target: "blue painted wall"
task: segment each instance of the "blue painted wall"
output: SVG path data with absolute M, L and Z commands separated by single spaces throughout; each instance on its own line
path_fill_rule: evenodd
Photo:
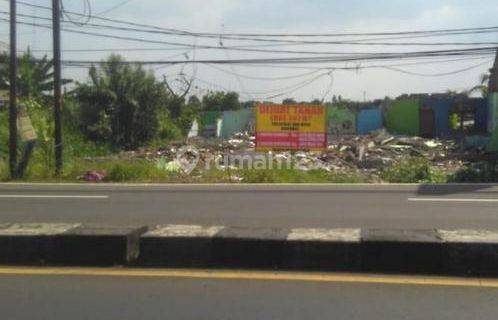
M 373 131 L 383 128 L 383 118 L 382 113 L 379 108 L 373 107 L 368 109 L 364 109 L 359 112 L 357 118 L 357 134 L 366 134 Z
M 428 107 L 432 108 L 434 115 L 435 137 L 443 138 L 450 137 L 452 133 L 450 125 L 449 116 L 449 112 L 452 104 L 452 100 L 445 98 L 430 98 L 423 101 L 423 104 Z

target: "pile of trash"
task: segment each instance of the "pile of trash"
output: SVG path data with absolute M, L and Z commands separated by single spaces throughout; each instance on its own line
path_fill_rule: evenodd
M 100 182 L 104 180 L 107 175 L 107 173 L 104 169 L 104 171 L 98 171 L 92 170 L 86 172 L 82 175 L 77 177 L 77 180 L 80 180 L 88 182 Z
M 224 168 L 237 167 L 231 159 L 237 156 L 253 157 L 264 156 L 285 163 L 291 163 L 293 169 L 304 170 L 321 169 L 326 171 L 343 173 L 354 172 L 360 172 L 375 179 L 385 168 L 412 157 L 423 157 L 445 172 L 452 173 L 456 171 L 464 164 L 465 158 L 457 143 L 452 140 L 442 140 L 426 139 L 419 137 L 390 135 L 386 130 L 379 130 L 366 135 L 341 135 L 329 137 L 329 142 L 327 150 L 323 152 L 301 151 L 279 151 L 259 152 L 255 151 L 255 137 L 247 132 L 234 134 L 231 138 L 226 140 L 208 139 L 197 137 L 191 138 L 185 143 L 176 143 L 153 149 L 144 148 L 134 151 L 123 152 L 111 158 L 124 160 L 145 159 L 156 162 L 156 166 L 163 171 L 179 172 L 192 169 L 193 163 L 202 165 L 197 168 L 203 168 L 203 164 L 214 159 L 221 162 Z M 476 154 L 475 150 L 466 152 Z
M 463 161 L 457 144 L 451 140 L 443 140 L 425 139 L 420 137 L 398 136 L 392 135 L 383 130 L 379 130 L 363 136 L 338 136 L 329 141 L 329 145 L 326 152 L 320 158 L 326 163 L 331 163 L 339 169 L 356 169 L 368 174 L 378 174 L 385 168 L 400 162 L 411 157 L 421 157 L 427 159 L 434 165 L 442 169 L 447 172 L 453 172 L 463 165 Z

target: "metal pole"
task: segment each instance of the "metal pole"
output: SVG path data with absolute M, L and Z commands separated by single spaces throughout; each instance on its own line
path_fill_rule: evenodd
M 16 179 L 17 165 L 17 54 L 16 31 L 16 0 L 10 0 L 10 76 L 10 86 L 9 109 L 9 155 L 10 175 L 12 179 Z
M 61 62 L 60 39 L 60 0 L 52 0 L 53 28 L 53 49 L 54 71 L 54 107 L 55 137 L 54 136 L 55 144 L 55 173 L 58 177 L 62 171 L 62 158 L 63 154 L 62 135 L 61 112 L 62 97 L 61 94 Z

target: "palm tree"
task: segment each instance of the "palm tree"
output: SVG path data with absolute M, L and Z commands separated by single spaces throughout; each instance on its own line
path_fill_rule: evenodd
M 153 138 L 158 127 L 157 111 L 167 104 L 168 93 L 161 83 L 157 82 L 153 74 L 144 70 L 141 66 L 127 64 L 121 56 L 112 55 L 97 67 L 91 67 L 89 71 L 89 81 L 83 84 L 78 83 L 73 93 L 79 104 L 80 112 L 80 119 L 85 132 L 92 140 L 109 142 L 115 147 L 127 149 L 134 149 Z
M 476 92 L 480 93 L 483 98 L 487 97 L 488 95 L 488 85 L 490 77 L 490 74 L 488 73 L 484 74 L 483 73 L 480 77 L 480 84 L 475 86 L 468 91 L 468 93 L 469 95 L 475 92 Z
M 29 49 L 18 59 L 18 93 L 21 98 L 35 98 L 50 97 L 53 86 L 53 60 L 49 60 L 46 55 L 40 59 L 34 57 Z M 9 64 L 10 56 L 6 53 L 0 53 L 0 90 L 6 90 L 10 87 L 9 74 Z M 72 81 L 63 78 L 62 83 L 66 84 Z

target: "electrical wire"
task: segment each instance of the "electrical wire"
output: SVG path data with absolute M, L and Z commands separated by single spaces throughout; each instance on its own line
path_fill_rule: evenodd
M 372 60 L 395 59 L 399 59 L 420 56 L 462 55 L 483 54 L 485 53 L 494 54 L 496 47 L 479 47 L 477 48 L 472 48 L 449 50 L 415 52 L 393 53 L 378 55 L 380 54 L 357 55 L 346 57 L 329 57 L 331 56 L 315 57 L 285 58 L 251 59 L 227 60 L 199 60 L 186 62 L 189 63 L 259 63 L 263 62 L 272 63 L 327 63 L 337 61 L 353 61 Z M 104 34 L 67 29 L 63 29 L 64 31 L 107 38 L 127 40 L 148 43 L 156 43 L 174 45 L 178 45 L 191 49 L 192 45 L 183 44 L 139 38 L 126 37 Z M 202 48 L 223 49 L 227 47 L 207 46 L 203 45 Z M 229 48 L 233 50 L 252 51 L 261 51 L 257 49 L 239 49 Z M 186 63 L 183 61 L 170 61 L 171 64 Z M 20 21 L 19 24 L 32 25 L 32 23 L 24 22 Z M 0 18 L 0 20 L 8 21 L 8 19 Z
M 251 37 L 342 37 L 365 36 L 383 36 L 406 35 L 436 34 L 456 32 L 478 32 L 494 30 L 498 30 L 498 26 L 467 28 L 440 29 L 407 31 L 389 32 L 367 32 L 331 33 L 252 33 L 224 33 L 194 32 L 170 28 L 165 28 L 151 25 L 135 23 L 128 21 L 114 19 L 98 16 L 93 16 L 94 19 L 123 24 L 169 31 L 178 33 L 178 35 L 187 35 L 200 37 L 205 36 L 213 36 L 217 37 L 221 36 L 226 37 L 232 36 Z M 17 1 L 18 4 L 33 7 L 44 8 L 42 9 L 51 10 L 50 7 L 38 5 L 21 1 Z M 71 14 L 82 15 L 78 13 L 74 12 L 70 12 Z M 10 0 L 3 0 L 8 2 Z
M 91 5 L 89 0 L 83 0 L 84 8 L 83 14 L 72 12 L 67 11 L 64 6 L 64 1 L 60 0 L 60 7 L 63 17 L 66 17 L 67 20 L 73 24 L 80 27 L 84 26 L 89 23 L 92 17 L 92 10 Z M 80 17 L 78 19 L 74 19 L 70 16 L 72 15 L 76 15 Z
M 414 72 L 408 71 L 394 67 L 386 66 L 382 67 L 385 69 L 402 73 L 410 75 L 425 77 L 436 77 L 447 76 L 456 74 L 475 69 L 484 65 L 491 63 L 493 60 L 489 60 L 482 63 L 481 63 L 468 67 L 449 72 L 442 73 L 428 74 Z
M 305 76 L 311 75 L 316 73 L 322 70 L 323 69 L 314 70 L 309 72 L 297 74 L 297 75 L 286 76 L 276 77 L 261 77 L 249 76 L 238 73 L 236 73 L 232 71 L 226 70 L 217 66 L 209 64 L 203 64 L 221 72 L 231 75 L 237 76 L 241 78 L 252 80 L 265 81 L 286 80 L 290 79 L 301 78 Z
M 305 82 L 289 91 L 265 97 L 264 99 L 269 100 L 279 97 L 289 95 L 313 83 L 324 76 L 328 74 L 329 73 L 324 73 L 326 74 L 322 74 L 306 82 Z
M 117 9 L 127 4 L 133 0 L 125 0 L 101 12 L 97 13 L 97 15 L 102 15 L 108 13 Z
M 358 39 L 351 41 L 342 40 L 338 41 L 319 41 L 270 39 L 262 38 L 236 37 L 227 37 L 227 40 L 253 41 L 277 44 L 306 45 L 348 45 L 371 46 L 447 46 L 451 45 L 456 46 L 483 45 L 498 45 L 498 42 L 489 41 L 473 42 L 398 42 L 374 42 L 380 40 L 394 40 L 390 38 Z M 102 29 L 109 29 L 123 31 L 145 33 L 168 35 L 186 35 L 170 31 L 131 28 L 91 23 L 87 22 L 84 24 L 79 24 L 79 26 L 84 26 Z M 31 18 L 35 18 L 43 20 L 51 20 L 49 17 L 40 17 L 24 14 L 18 14 L 18 16 Z M 314 54 L 314 52 L 306 51 L 296 52 L 298 51 L 286 51 L 289 53 L 293 53 Z M 216 38 L 224 38 L 219 36 L 212 35 L 203 37 Z M 498 32 L 498 28 L 496 29 L 492 29 L 492 32 Z M 7 14 L 9 12 L 0 11 L 0 13 Z M 407 38 L 409 37 L 401 37 L 401 39 Z M 193 36 L 197 37 L 195 34 Z
M 182 61 L 177 60 L 167 61 L 123 61 L 122 64 L 178 64 L 187 63 L 220 64 L 306 64 L 315 63 L 313 64 L 348 62 L 384 61 L 419 58 L 434 57 L 467 56 L 479 56 L 495 54 L 497 48 L 491 47 L 489 48 L 474 48 L 455 50 L 421 51 L 409 52 L 379 56 L 347 57 L 331 57 L 327 56 L 319 57 L 303 57 L 281 58 L 264 58 L 242 59 L 194 60 Z M 94 61 L 76 60 L 72 60 L 65 63 L 93 64 L 98 62 Z

